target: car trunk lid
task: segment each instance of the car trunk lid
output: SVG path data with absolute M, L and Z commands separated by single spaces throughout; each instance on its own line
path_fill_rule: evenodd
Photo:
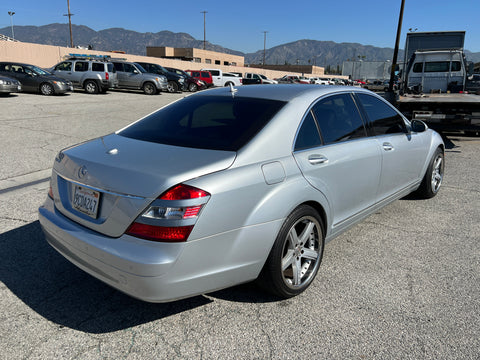
M 56 208 L 63 214 L 73 220 L 91 229 L 107 235 L 116 237 L 122 235 L 139 214 L 158 196 L 172 186 L 203 175 L 225 169 L 231 166 L 236 156 L 236 152 L 188 148 L 141 141 L 112 134 L 63 150 L 55 160 L 52 185 L 54 191 Z M 90 206 L 96 202 L 95 206 Z

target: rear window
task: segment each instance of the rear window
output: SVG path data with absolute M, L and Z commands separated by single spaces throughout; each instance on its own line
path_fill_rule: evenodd
M 176 146 L 231 151 L 237 151 L 255 136 L 285 104 L 285 102 L 253 98 L 217 96 L 192 96 L 172 104 L 152 114 L 140 121 L 119 132 L 119 135 L 139 140 Z

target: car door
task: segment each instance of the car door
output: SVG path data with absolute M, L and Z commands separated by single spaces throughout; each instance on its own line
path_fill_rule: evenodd
M 297 134 L 294 150 L 294 156 L 306 180 L 315 188 L 323 193 L 327 198 L 331 207 L 332 225 L 334 232 L 340 231 L 351 223 L 367 209 L 375 203 L 377 188 L 380 179 L 381 165 L 381 155 L 375 138 L 367 136 L 365 127 L 351 93 L 343 93 L 326 97 L 317 102 L 306 115 Z
M 131 64 L 125 63 L 124 66 L 124 73 L 125 85 L 130 88 L 140 88 L 142 84 L 142 74 L 137 70 L 135 66 Z
M 421 172 L 428 152 L 426 143 L 422 134 L 410 131 L 401 114 L 389 104 L 377 97 L 369 94 L 357 94 L 359 102 L 365 113 L 368 118 L 368 126 L 375 136 L 382 154 L 382 169 L 377 196 L 377 200 L 380 201 L 404 189 L 420 179 L 422 175 Z
M 35 77 L 32 71 L 23 66 L 19 64 L 11 64 L 10 69 L 12 76 L 11 76 L 21 82 L 23 91 L 34 92 L 38 90 L 37 82 L 35 81 Z
M 216 86 L 223 86 L 223 80 L 219 70 L 209 70 L 211 74 L 212 78 L 213 85 Z
M 127 87 L 128 81 L 128 75 L 124 70 L 124 63 L 116 62 L 114 64 L 113 62 L 117 75 L 118 83 L 119 87 Z
M 75 80 L 73 74 L 73 61 L 65 61 L 56 65 L 53 70 L 52 73 L 61 78 L 71 81 L 73 85 L 78 87 L 79 85 L 78 79 Z

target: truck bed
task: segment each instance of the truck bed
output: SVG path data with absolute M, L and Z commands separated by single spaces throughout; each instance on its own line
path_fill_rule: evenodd
M 439 131 L 448 130 L 456 130 L 471 131 L 475 132 L 480 131 L 480 96 L 471 94 L 456 94 L 436 94 L 414 95 L 401 96 L 397 101 L 397 107 L 408 119 L 417 119 L 425 121 L 429 126 Z

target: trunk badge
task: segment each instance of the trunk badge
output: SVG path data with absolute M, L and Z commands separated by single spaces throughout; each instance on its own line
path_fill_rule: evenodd
M 84 166 L 81 166 L 78 170 L 78 171 L 77 175 L 79 179 L 82 179 L 86 176 L 88 172 L 86 166 L 82 165 Z

